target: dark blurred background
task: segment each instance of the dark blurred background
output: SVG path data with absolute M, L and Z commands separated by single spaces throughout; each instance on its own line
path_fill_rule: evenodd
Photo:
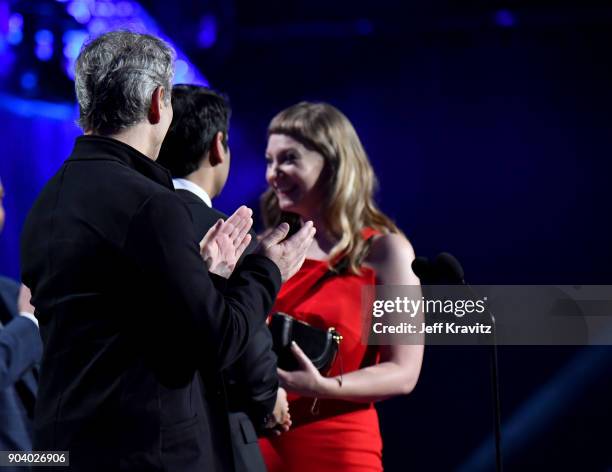
M 609 2 L 483 1 L 347 1 L 343 0 L 251 1 L 124 0 L 0 1 L 0 172 L 6 191 L 7 226 L 0 239 L 0 273 L 19 278 L 18 242 L 22 223 L 38 192 L 67 156 L 78 131 L 70 68 L 85 37 L 121 26 L 162 35 L 180 51 L 176 82 L 204 82 L 229 95 L 234 109 L 231 132 L 232 168 L 227 188 L 214 204 L 228 213 L 244 202 L 255 208 L 264 187 L 264 153 L 268 120 L 279 110 L 301 100 L 328 101 L 341 109 L 353 121 L 381 181 L 377 201 L 408 235 L 418 255 L 432 256 L 446 249 L 462 260 L 469 282 L 483 284 L 612 284 L 612 231 L 610 221 L 612 165 L 612 6 Z M 612 471 L 612 349 L 608 347 L 504 347 L 499 352 L 505 469 Z M 484 348 L 427 348 L 421 379 L 413 394 L 379 404 L 387 471 L 494 470 L 493 419 L 487 352 Z

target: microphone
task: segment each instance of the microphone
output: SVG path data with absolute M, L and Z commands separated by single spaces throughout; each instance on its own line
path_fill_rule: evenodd
M 475 295 L 473 289 L 465 280 L 464 270 L 458 260 L 452 254 L 445 252 L 441 252 L 431 264 L 428 259 L 424 257 L 419 257 L 414 260 L 412 264 L 412 268 L 415 273 L 421 280 L 424 284 L 456 284 L 463 285 L 471 294 Z M 501 417 L 500 394 L 498 366 L 498 358 L 496 336 L 495 332 L 496 328 L 495 317 L 487 308 L 486 313 L 490 317 L 493 336 L 493 341 L 491 347 L 491 381 L 494 411 L 494 427 L 496 471 L 502 472 L 503 468 L 503 464 L 501 444 Z
M 413 271 L 421 281 L 423 283 L 431 283 L 434 277 L 432 266 L 428 258 L 420 256 L 415 258 L 412 262 L 411 267 Z
M 420 256 L 415 258 L 411 265 L 413 271 L 419 278 L 423 284 L 432 284 L 453 285 L 458 284 L 465 285 L 464 274 L 463 268 L 457 259 L 449 253 L 443 252 L 438 255 L 432 263 L 428 258 Z
M 451 282 L 455 284 L 467 285 L 465 281 L 463 268 L 457 259 L 451 254 L 447 252 L 441 252 L 436 258 L 434 263 L 439 279 Z

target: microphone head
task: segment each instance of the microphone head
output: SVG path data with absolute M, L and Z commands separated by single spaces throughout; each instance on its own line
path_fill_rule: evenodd
M 442 252 L 436 258 L 435 265 L 439 273 L 443 279 L 451 281 L 454 283 L 465 283 L 464 278 L 464 272 L 462 267 L 458 260 L 454 256 L 446 252 Z
M 432 269 L 431 264 L 427 257 L 419 256 L 414 259 L 411 265 L 413 271 L 422 282 L 430 280 L 432 276 Z

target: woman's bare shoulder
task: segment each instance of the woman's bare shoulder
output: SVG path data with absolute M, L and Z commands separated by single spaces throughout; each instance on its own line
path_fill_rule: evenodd
M 403 235 L 396 233 L 388 233 L 374 236 L 366 261 L 371 264 L 374 263 L 383 263 L 389 259 L 404 258 L 410 258 L 414 259 L 414 250 L 408 239 Z
M 385 274 L 389 277 L 389 282 L 402 283 L 411 283 L 412 275 L 411 264 L 415 257 L 414 249 L 409 241 L 405 236 L 395 233 L 392 233 L 375 236 L 365 261 L 366 265 L 372 268 L 376 271 L 381 282 L 385 282 Z

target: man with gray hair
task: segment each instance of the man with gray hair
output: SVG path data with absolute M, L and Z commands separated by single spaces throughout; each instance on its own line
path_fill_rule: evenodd
M 282 282 L 299 270 L 315 232 L 311 223 L 288 239 L 288 225 L 280 225 L 245 258 L 228 281 L 214 274 L 229 274 L 250 239 L 251 211 L 242 206 L 229 219 L 210 229 L 199 247 L 187 207 L 175 194 L 169 173 L 154 162 L 172 118 L 170 95 L 174 56 L 172 48 L 156 37 L 128 32 L 111 32 L 84 45 L 76 64 L 76 90 L 84 136 L 77 138 L 72 154 L 41 192 L 26 221 L 22 236 L 22 273 L 25 284 L 31 288 L 44 346 L 34 424 L 34 449 L 68 451 L 71 471 L 214 471 L 215 453 L 211 444 L 212 431 L 195 371 L 205 360 L 212 370 L 221 370 L 235 361 L 265 318 Z

